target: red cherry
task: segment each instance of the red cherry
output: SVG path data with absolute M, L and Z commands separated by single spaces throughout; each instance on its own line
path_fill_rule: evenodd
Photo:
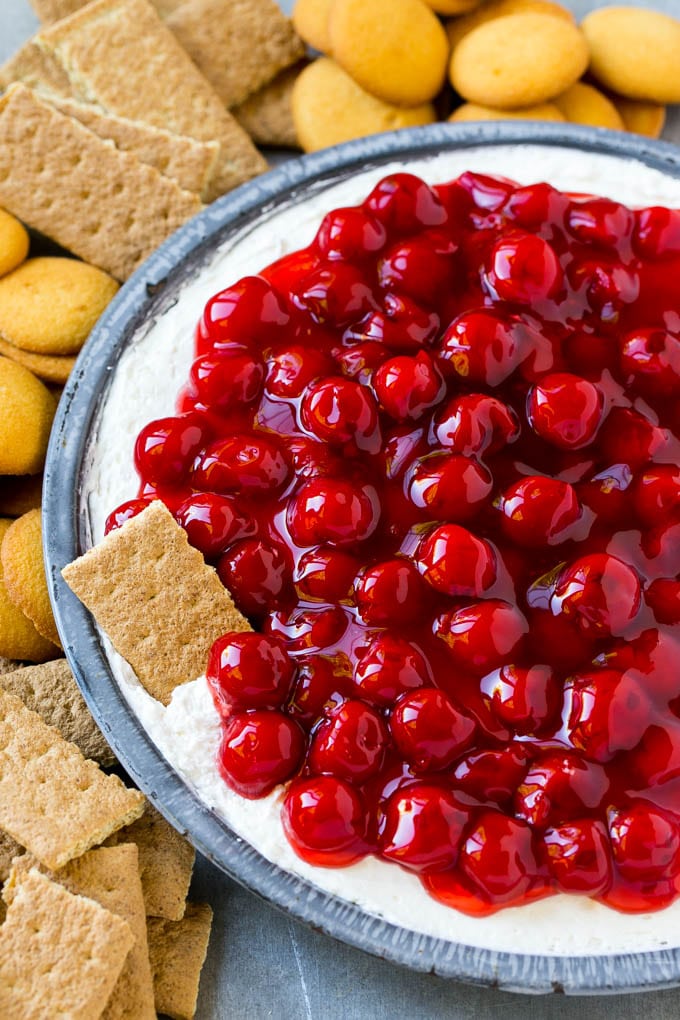
M 653 581 L 645 593 L 645 601 L 652 610 L 659 623 L 674 625 L 680 623 L 680 581 L 670 578 L 660 578 Z
M 310 386 L 302 397 L 300 414 L 303 425 L 319 440 L 337 444 L 352 443 L 358 450 L 374 454 L 380 446 L 380 434 L 378 424 L 378 409 L 373 395 L 367 388 L 352 380 L 337 376 L 330 376 Z
M 345 690 L 350 686 L 346 670 L 346 664 L 341 657 L 331 657 L 318 654 L 297 658 L 297 674 L 287 708 L 287 712 L 309 730 L 318 719 L 325 716 L 328 711 L 345 701 Z
M 187 478 L 197 455 L 210 439 L 209 430 L 205 420 L 201 414 L 191 412 L 181 416 L 164 418 L 151 422 L 140 431 L 135 444 L 134 456 L 136 469 L 144 480 L 156 484 L 176 485 Z
M 680 870 L 680 824 L 677 816 L 642 799 L 633 801 L 627 808 L 614 809 L 609 816 L 609 830 L 614 860 L 621 875 L 631 881 L 646 881 L 676 876 Z
M 440 328 L 440 318 L 434 311 L 423 309 L 414 301 L 404 295 L 389 292 L 384 295 L 383 310 L 371 312 L 359 322 L 354 324 L 345 332 L 343 339 L 344 343 L 368 342 L 375 341 L 386 347 L 390 351 L 416 352 L 424 346 L 433 342 Z
M 411 424 L 396 426 L 385 432 L 380 459 L 385 477 L 389 479 L 395 479 L 402 475 L 405 470 L 418 454 L 423 454 L 428 450 L 424 429 L 415 427 Z
M 376 774 L 381 769 L 388 741 L 388 734 L 384 721 L 374 709 L 357 700 L 348 699 L 330 711 L 314 732 L 311 740 L 307 761 L 309 768 L 315 773 L 326 773 L 361 784 Z
M 511 665 L 506 665 L 487 675 L 481 682 L 480 687 L 483 695 L 488 699 L 491 710 L 500 721 L 521 734 L 534 733 L 554 721 L 559 712 L 562 698 L 562 687 L 553 671 L 548 665 L 536 665 L 528 668 Z
M 340 606 L 297 609 L 291 614 L 272 612 L 265 618 L 264 625 L 268 632 L 282 634 L 285 638 L 291 653 L 306 651 L 330 651 L 340 642 L 348 626 L 348 616 Z
M 589 444 L 595 438 L 603 417 L 603 400 L 600 390 L 588 381 L 567 373 L 556 373 L 545 376 L 529 393 L 527 412 L 530 423 L 540 437 L 562 449 L 578 449 Z
M 107 535 L 112 531 L 122 527 L 126 522 L 139 514 L 149 506 L 153 498 L 137 498 L 125 502 L 121 504 L 107 516 L 104 530 L 104 534 Z
M 236 500 L 232 497 L 211 493 L 197 493 L 187 498 L 180 506 L 175 515 L 177 521 L 186 532 L 191 545 L 198 549 L 208 558 L 215 558 L 230 544 L 253 533 L 254 525 L 239 508 Z
M 546 183 L 538 183 L 518 188 L 510 194 L 504 209 L 505 215 L 520 227 L 529 230 L 533 230 L 542 227 L 548 223 L 556 223 L 561 225 L 568 205 L 568 199 L 565 195 Z
M 680 383 L 680 338 L 665 330 L 652 328 L 634 330 L 625 337 L 621 351 L 621 370 L 628 377 L 646 393 L 671 396 Z
M 212 645 L 208 660 L 206 675 L 216 709 L 223 718 L 228 718 L 236 708 L 278 708 L 286 701 L 293 679 L 295 670 L 292 660 L 288 657 L 285 642 L 278 637 L 249 632 L 229 632 L 216 640 Z
M 368 485 L 359 486 L 346 479 L 334 478 L 313 478 L 301 487 L 289 504 L 287 514 L 287 523 L 294 541 L 303 547 L 327 543 L 334 546 L 343 546 L 363 541 L 372 535 L 378 524 L 380 509 L 375 491 Z
M 638 412 L 629 408 L 614 407 L 609 413 L 598 435 L 598 445 L 605 462 L 609 464 L 627 464 L 635 470 L 641 467 L 654 457 L 663 447 L 666 440 L 666 435 L 663 430 L 655 426 Z
M 206 354 L 212 351 L 230 347 L 251 341 L 271 343 L 273 337 L 281 334 L 289 324 L 290 318 L 282 299 L 269 282 L 258 275 L 244 278 L 233 286 L 216 294 L 207 303 L 197 332 L 197 354 Z
M 529 547 L 559 544 L 569 538 L 571 527 L 581 518 L 581 510 L 573 487 L 567 483 L 546 476 L 527 476 L 514 483 L 501 496 L 498 505 L 502 515 L 501 521 L 504 533 L 515 543 Z
M 360 568 L 360 561 L 350 554 L 342 550 L 330 548 L 319 547 L 305 552 L 299 560 L 294 573 L 295 586 L 300 597 L 304 598 L 332 603 L 349 600 L 353 590 L 354 579 Z
M 533 762 L 517 790 L 515 798 L 515 814 L 536 828 L 557 824 L 599 809 L 609 793 L 609 781 L 603 766 L 584 761 L 574 753 L 549 753 L 538 758 Z
M 282 449 L 273 438 L 252 434 L 230 436 L 212 443 L 199 458 L 192 474 L 192 482 L 198 489 L 225 493 L 242 491 L 246 494 L 273 493 L 281 490 L 288 480 L 290 469 L 288 461 Z
M 620 673 L 612 668 L 579 674 L 567 681 L 565 688 L 566 727 L 572 744 L 586 757 L 593 761 L 608 762 L 620 751 L 628 751 L 636 746 L 651 722 L 648 696 L 633 672 Z
M 368 567 L 359 574 L 355 583 L 355 595 L 357 607 L 362 618 L 368 624 L 382 625 L 412 622 L 422 614 L 423 606 L 427 604 L 427 591 L 420 576 L 413 563 L 406 559 L 399 558 L 380 562 Z
M 589 198 L 573 201 L 567 214 L 566 220 L 568 228 L 572 234 L 582 242 L 603 247 L 618 247 L 631 236 L 634 223 L 634 213 L 621 204 L 605 198 Z
M 242 796 L 251 799 L 263 797 L 279 784 L 291 778 L 299 768 L 304 753 L 305 737 L 296 722 L 277 711 L 258 710 L 247 713 L 236 713 L 230 717 L 223 727 L 223 737 L 218 757 L 218 765 L 221 776 L 228 785 Z
M 376 394 L 382 406 L 391 417 L 398 421 L 417 420 L 430 408 L 436 405 L 444 394 L 445 388 L 444 382 L 432 359 L 424 350 L 412 357 L 403 355 L 392 358 L 382 364 L 375 372 L 374 383 Z
M 460 840 L 469 815 L 465 807 L 457 802 L 453 794 L 446 788 L 432 783 L 418 782 L 398 790 L 390 797 L 385 806 L 385 820 L 379 843 L 381 856 L 415 872 L 439 871 L 452 867 L 456 862 Z
M 474 751 L 462 758 L 456 766 L 453 776 L 454 787 L 466 795 L 482 802 L 492 801 L 502 805 L 512 798 L 525 773 L 527 764 L 527 753 L 522 744 L 513 744 L 499 750 L 486 750 Z
M 220 558 L 217 564 L 217 571 L 221 581 L 230 592 L 241 612 L 251 616 L 258 616 L 279 605 L 290 589 L 290 573 L 283 551 L 278 547 L 254 538 L 241 541 L 233 545 Z
M 366 825 L 365 813 L 359 794 L 344 780 L 326 775 L 296 780 L 289 788 L 282 807 L 282 820 L 285 832 L 293 848 L 300 857 L 309 863 L 325 867 L 346 866 L 364 855 L 363 837 Z
M 204 405 L 214 407 L 223 412 L 255 401 L 260 394 L 264 377 L 264 366 L 251 353 L 212 353 L 200 356 L 193 362 L 190 372 L 190 384 L 198 400 Z
M 445 524 L 431 530 L 423 540 L 418 550 L 416 562 L 424 578 L 436 590 L 450 596 L 479 596 L 490 589 L 495 582 L 497 573 L 496 557 L 493 548 L 489 543 L 456 524 Z
M 470 746 L 473 740 L 476 728 L 474 720 L 457 707 L 447 694 L 433 687 L 423 687 L 418 690 L 403 695 L 397 702 L 390 716 L 390 731 L 397 748 L 409 764 L 418 772 L 439 771 L 446 768 Z
M 589 508 L 602 520 L 616 524 L 628 510 L 628 500 L 627 493 L 633 477 L 630 467 L 626 464 L 616 464 L 593 476 L 592 480 L 582 483 L 578 488 L 579 498 L 584 505 Z
M 493 488 L 493 477 L 487 468 L 474 458 L 457 454 L 435 453 L 415 461 L 409 470 L 406 481 L 408 496 L 414 505 L 425 510 L 430 519 L 462 522 L 473 518 L 487 500 Z
M 333 373 L 334 369 L 332 358 L 322 351 L 300 345 L 294 345 L 279 351 L 268 361 L 266 386 L 268 392 L 276 396 L 287 398 L 299 396 L 310 383 L 319 378 Z
M 496 453 L 506 445 L 516 441 L 520 433 L 520 423 L 514 411 L 494 397 L 482 394 L 468 394 L 453 399 L 436 414 L 434 421 L 434 433 L 439 443 L 456 453 L 468 456 Z
M 531 350 L 527 340 L 526 332 L 514 318 L 501 316 L 494 310 L 483 308 L 470 310 L 459 315 L 448 327 L 441 341 L 439 355 L 444 367 L 470 384 L 482 383 L 491 387 L 497 387 L 511 376 Z
M 342 471 L 343 461 L 338 452 L 331 450 L 328 444 L 319 442 L 307 436 L 294 436 L 288 437 L 286 446 L 287 452 L 291 459 L 295 475 L 301 480 L 336 474 Z
M 307 276 L 296 286 L 294 297 L 295 305 L 308 312 L 314 322 L 341 328 L 347 326 L 377 307 L 376 299 L 362 272 L 351 264 L 339 261 L 332 261 L 322 265 Z
M 506 204 L 517 186 L 515 182 L 504 177 L 487 175 L 466 170 L 455 183 L 467 192 L 474 204 L 480 209 L 491 212 L 499 209 Z
M 373 189 L 363 204 L 363 208 L 369 212 L 385 225 L 389 234 L 397 236 L 412 233 L 426 227 L 442 226 L 447 221 L 447 213 L 435 191 L 422 180 L 414 175 L 406 173 L 395 173 L 382 179 Z
M 584 818 L 547 829 L 544 835 L 549 870 L 561 892 L 599 896 L 608 889 L 612 880 L 612 858 L 606 828 L 600 820 Z
M 676 520 L 680 517 L 680 468 L 673 465 L 659 465 L 648 468 L 637 476 L 630 490 L 635 511 L 644 525 L 652 526 Z
M 486 810 L 480 814 L 473 829 L 469 831 L 460 851 L 459 868 L 481 894 L 495 904 L 508 904 L 523 899 L 542 878 L 531 829 L 526 823 L 491 810 Z
M 528 630 L 527 620 L 517 607 L 500 600 L 486 600 L 461 609 L 442 613 L 435 622 L 435 635 L 445 642 L 453 659 L 461 668 L 482 676 L 515 657 Z
M 371 341 L 367 341 L 339 351 L 335 354 L 335 359 L 343 374 L 345 376 L 364 386 L 368 386 L 372 380 L 374 372 L 389 356 L 389 350 L 382 344 Z
M 644 258 L 651 259 L 662 259 L 675 257 L 680 254 L 680 210 L 661 207 L 652 207 L 639 210 L 635 213 L 636 221 L 634 236 L 634 241 L 637 252 Z
M 555 615 L 561 613 L 572 618 L 585 632 L 603 635 L 621 635 L 636 616 L 641 602 L 641 590 L 638 575 L 630 566 L 615 557 L 601 552 L 580 558 L 564 568 L 559 574 L 550 603 L 551 610 Z
M 386 243 L 387 235 L 384 225 L 376 218 L 360 207 L 346 207 L 333 210 L 324 217 L 317 233 L 314 243 L 323 257 L 330 260 L 339 259 L 358 262 L 366 259 L 380 251 Z
M 378 281 L 383 288 L 405 295 L 425 306 L 433 306 L 441 293 L 451 289 L 454 281 L 456 244 L 446 234 L 436 231 L 427 231 L 414 238 L 400 241 L 387 250 L 378 265 Z
M 531 305 L 536 302 L 555 297 L 564 286 L 563 273 L 559 260 L 551 245 L 536 234 L 505 234 L 495 243 L 491 251 L 487 277 L 489 287 L 502 300 L 524 305 Z
M 390 707 L 399 696 L 424 686 L 432 681 L 431 670 L 422 652 L 410 642 L 386 632 L 377 636 L 359 657 L 355 666 L 354 681 L 358 696 L 366 701 L 381 707 Z
M 640 279 L 634 268 L 624 264 L 610 256 L 595 258 L 576 258 L 570 264 L 568 270 L 571 285 L 575 291 L 581 291 L 590 313 L 603 323 L 616 324 L 626 305 L 630 305 L 638 299 L 640 292 Z

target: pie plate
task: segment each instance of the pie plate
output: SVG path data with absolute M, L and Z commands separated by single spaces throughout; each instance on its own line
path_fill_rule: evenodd
M 123 286 L 85 345 L 61 399 L 48 451 L 44 493 L 44 551 L 51 598 L 64 649 L 90 709 L 125 769 L 168 819 L 210 860 L 229 876 L 292 916 L 350 945 L 418 971 L 519 992 L 541 993 L 559 991 L 575 994 L 631 991 L 680 985 L 680 933 L 663 948 L 650 949 L 630 944 L 624 952 L 583 955 L 536 955 L 456 942 L 457 916 L 451 911 L 451 939 L 433 937 L 392 924 L 268 861 L 203 802 L 160 752 L 131 708 L 114 675 L 105 644 L 90 614 L 65 585 L 59 571 L 92 544 L 87 492 L 88 453 L 96 433 L 98 416 L 121 355 L 157 314 L 172 306 L 177 294 L 228 238 L 286 204 L 299 202 L 364 170 L 445 153 L 500 146 L 533 145 L 637 161 L 671 178 L 680 179 L 680 149 L 630 135 L 560 124 L 492 123 L 439 125 L 371 137 L 290 161 L 217 201 L 180 229 Z M 500 160 L 495 172 L 505 173 Z

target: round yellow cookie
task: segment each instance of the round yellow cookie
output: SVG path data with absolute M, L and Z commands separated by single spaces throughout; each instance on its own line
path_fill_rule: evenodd
M 553 100 L 568 122 L 616 130 L 624 130 L 624 125 L 622 117 L 612 102 L 601 92 L 591 85 L 581 82 L 577 82 Z
M 448 16 L 464 15 L 480 7 L 485 0 L 425 0 L 428 6 L 432 8 L 438 14 Z
M 295 82 L 292 97 L 293 115 L 297 136 L 303 149 L 308 153 L 359 137 L 400 128 L 427 124 L 436 121 L 435 110 L 431 104 L 424 104 L 411 109 L 394 106 L 386 103 L 364 91 L 342 68 L 329 58 L 320 58 L 303 70 Z
M 78 352 L 98 319 L 117 291 L 119 284 L 100 269 L 74 259 L 55 257 L 32 258 L 0 280 L 0 332 L 7 341 L 24 350 L 38 354 L 54 356 L 74 355 Z
M 328 30 L 329 15 L 334 0 L 296 0 L 292 15 L 293 26 L 304 41 L 314 48 L 326 54 L 330 54 L 330 42 Z
M 542 13 L 555 16 L 573 24 L 574 20 L 572 13 L 564 7 L 552 0 L 492 0 L 472 12 L 462 17 L 453 19 L 447 22 L 446 29 L 450 44 L 452 49 L 468 33 L 480 25 L 499 17 L 511 14 L 525 12 Z
M 601 84 L 627 98 L 645 100 L 660 104 L 680 102 L 680 20 L 649 9 L 622 7 L 607 7 L 593 12 L 586 17 L 581 26 L 590 48 L 590 72 Z
M 465 103 L 453 112 L 448 119 L 451 122 L 460 122 L 514 119 L 523 120 L 532 120 L 564 122 L 566 118 L 554 104 L 546 103 L 511 111 L 495 109 L 472 103 Z
M 22 223 L 5 210 L 0 208 L 0 278 L 10 272 L 20 265 L 27 257 L 29 249 L 29 235 Z
M 441 23 L 431 9 L 421 0 L 335 0 L 330 13 L 329 34 L 333 57 L 364 90 L 388 103 L 408 107 L 416 107 L 434 98 L 444 83 L 449 51 L 447 36 Z
M 41 509 L 32 509 L 14 522 L 5 533 L 0 550 L 5 587 L 11 599 L 32 623 L 41 635 L 56 645 L 61 645 L 52 611 L 48 592 L 43 559 L 41 517 Z
M 500 109 L 521 108 L 550 100 L 564 91 L 580 77 L 589 62 L 586 40 L 576 26 L 551 15 L 530 12 L 507 15 L 480 25 L 464 37 L 454 49 L 450 67 L 451 84 L 465 100 Z
M 77 361 L 75 356 L 46 355 L 36 354 L 22 349 L 6 341 L 0 335 L 0 353 L 24 366 L 40 379 L 50 383 L 65 384 Z
M 626 130 L 635 133 L 652 138 L 659 138 L 663 130 L 666 117 L 666 110 L 665 106 L 649 102 L 625 99 L 614 95 L 613 101 L 622 119 Z
M 19 475 L 39 473 L 43 468 L 50 430 L 56 407 L 56 401 L 45 385 L 41 382 L 25 367 L 5 357 L 0 356 L 0 406 L 2 410 L 0 417 L 0 474 Z
M 38 632 L 31 621 L 26 617 L 10 598 L 0 571 L 0 656 L 10 659 L 34 662 L 44 662 L 59 656 L 58 648 Z M 0 519 L 0 541 L 4 543 L 7 532 L 14 522 Z

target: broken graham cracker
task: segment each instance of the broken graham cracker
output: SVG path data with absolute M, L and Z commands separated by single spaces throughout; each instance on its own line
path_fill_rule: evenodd
M 115 756 L 93 719 L 82 696 L 66 659 L 61 658 L 39 665 L 20 668 L 0 676 L 0 688 L 20 698 L 27 708 L 37 713 L 48 725 L 56 728 L 64 738 L 77 746 L 85 757 L 97 761 L 100 765 L 109 766 L 116 762 Z
M 13 1020 L 44 1020 L 49 1017 L 77 1020 L 92 1020 L 102 1015 L 135 939 L 128 922 L 89 899 L 73 894 L 33 869 L 21 884 L 0 929 L 0 1016 Z
M 301 59 L 305 52 L 304 44 L 275 0 L 232 0 L 229 4 L 222 0 L 186 0 L 166 17 L 166 23 L 197 66 L 206 77 L 225 106 L 229 108 L 240 103 L 276 76 L 280 71 Z
M 60 884 L 72 894 L 87 897 L 128 923 L 135 939 L 103 1014 L 104 1020 L 155 1020 L 154 993 L 148 948 L 145 909 L 138 869 L 138 850 L 133 843 L 91 850 L 58 871 L 47 875 L 51 880 Z M 23 883 L 36 865 L 34 858 L 28 854 L 14 862 L 3 896 L 8 905 L 12 903 Z
M 241 125 L 258 145 L 274 147 L 300 148 L 294 123 L 292 108 L 292 93 L 294 84 L 302 67 L 307 66 L 305 62 L 283 71 L 276 78 L 231 111 Z
M 142 162 L 154 167 L 167 177 L 172 178 L 184 190 L 202 195 L 206 194 L 216 167 L 220 150 L 217 142 L 202 141 L 186 136 L 182 136 L 139 122 L 102 113 L 95 107 L 69 99 L 47 95 L 47 100 L 60 112 L 75 119 L 101 138 L 111 140 L 118 149 L 132 153 Z
M 134 842 L 137 846 L 139 854 L 139 870 L 147 915 L 179 921 L 184 915 L 186 903 L 195 857 L 194 849 L 165 819 L 148 801 L 144 814 L 130 825 L 119 830 L 106 840 L 105 846 L 115 846 L 121 843 Z
M 21 220 L 84 259 L 123 280 L 175 230 L 201 208 L 199 197 L 179 189 L 176 183 L 128 153 L 120 151 L 71 118 L 61 114 L 24 85 L 14 83 L 0 99 L 0 204 L 15 213 Z
M 68 75 L 76 99 L 97 105 L 104 112 L 205 141 L 217 141 L 220 146 L 220 157 L 207 197 L 213 199 L 267 169 L 266 163 L 247 135 L 225 108 L 219 97 L 147 0 L 94 0 L 73 15 L 41 31 L 34 39 L 35 43 L 60 63 Z
M 251 630 L 249 623 L 237 610 L 213 568 L 205 564 L 202 554 L 189 544 L 186 534 L 161 501 L 155 500 L 146 509 L 106 536 L 101 543 L 64 568 L 62 574 L 67 583 L 92 614 L 115 648 L 130 664 L 145 689 L 155 698 L 167 706 L 176 687 L 204 673 L 211 646 L 217 638 L 228 631 Z
M 157 918 L 147 918 L 149 953 L 154 982 L 156 1011 L 177 1020 L 192 1020 L 196 1010 L 201 971 L 206 957 L 213 915 L 209 905 L 188 903 L 184 918 L 178 922 Z
M 0 88 L 5 89 L 14 82 L 21 82 L 30 87 L 47 91 L 51 94 L 62 96 L 71 96 L 72 90 L 68 76 L 61 65 L 49 54 L 41 49 L 30 39 L 0 68 Z
M 104 840 L 112 833 L 141 815 L 145 801 L 140 791 L 127 789 L 117 776 L 104 774 L 94 762 L 85 759 L 78 748 L 45 723 L 38 714 L 28 709 L 19 698 L 0 689 L 0 827 L 48 867 L 55 870 Z

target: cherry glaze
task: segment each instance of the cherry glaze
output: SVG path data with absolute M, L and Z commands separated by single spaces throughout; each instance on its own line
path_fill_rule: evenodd
M 662 908 L 680 893 L 680 356 L 680 210 L 630 210 L 616 202 L 469 173 L 434 189 L 409 173 L 380 181 L 362 205 L 328 212 L 311 245 L 222 291 L 209 301 L 196 332 L 196 359 L 174 416 L 147 424 L 136 442 L 139 493 L 110 514 L 106 529 L 118 527 L 156 498 L 162 498 L 227 586 L 257 633 L 222 636 L 212 651 L 206 674 L 225 732 L 218 765 L 226 782 L 246 797 L 259 797 L 292 778 L 283 800 L 283 829 L 298 855 L 319 866 L 344 866 L 372 853 L 417 873 L 431 896 L 476 916 L 558 891 L 593 896 L 622 911 Z

